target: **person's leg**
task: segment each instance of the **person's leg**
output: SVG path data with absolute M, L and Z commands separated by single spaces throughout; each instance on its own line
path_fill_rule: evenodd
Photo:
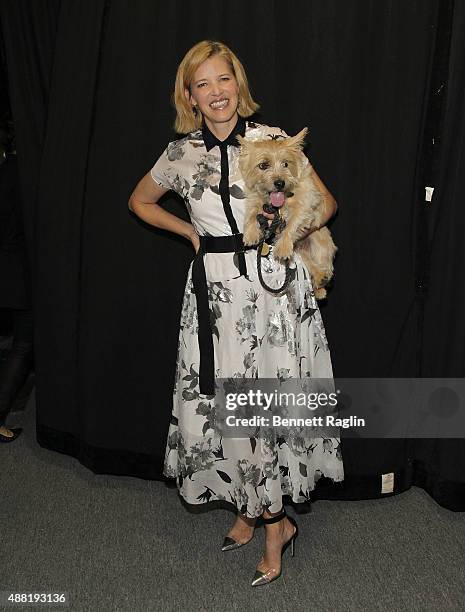
M 13 435 L 11 431 L 5 427 L 7 417 L 17 393 L 21 388 L 30 372 L 33 352 L 33 321 L 32 310 L 28 309 L 14 309 L 14 319 L 13 342 L 10 353 L 7 358 L 0 366 L 0 433 L 9 437 Z
M 236 542 L 240 544 L 245 544 L 250 541 L 253 536 L 256 520 L 256 518 L 250 518 L 238 512 L 236 516 L 236 520 L 228 533 L 227 532 L 226 538 L 232 538 Z
M 281 558 L 283 546 L 291 539 L 296 531 L 296 527 L 291 522 L 286 515 L 283 519 L 271 524 L 265 523 L 265 551 L 256 569 L 259 573 L 266 574 L 270 580 L 281 573 Z M 265 511 L 262 516 L 265 520 L 282 514 L 284 510 L 284 506 L 280 512 L 272 513 Z

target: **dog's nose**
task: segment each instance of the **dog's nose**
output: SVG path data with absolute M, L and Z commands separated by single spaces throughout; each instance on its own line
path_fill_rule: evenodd
M 278 179 L 274 181 L 274 185 L 278 190 L 282 190 L 283 189 L 285 185 L 285 181 L 281 179 Z

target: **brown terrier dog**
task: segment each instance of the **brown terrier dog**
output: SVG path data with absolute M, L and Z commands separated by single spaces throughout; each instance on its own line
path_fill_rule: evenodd
M 263 204 L 269 203 L 279 209 L 280 215 L 285 221 L 285 227 L 277 237 L 273 249 L 274 258 L 285 260 L 291 258 L 294 250 L 301 256 L 303 262 L 312 276 L 316 299 L 326 298 L 326 287 L 333 275 L 333 260 L 337 249 L 327 228 L 322 227 L 301 239 L 303 228 L 320 227 L 324 205 L 323 195 L 316 188 L 311 178 L 312 169 L 302 151 L 307 128 L 305 128 L 295 136 L 281 139 L 249 140 L 238 135 L 236 137 L 241 146 L 239 165 L 245 185 L 246 205 L 246 212 L 244 224 L 244 245 L 257 245 L 262 237 L 262 231 L 256 216 L 262 213 Z

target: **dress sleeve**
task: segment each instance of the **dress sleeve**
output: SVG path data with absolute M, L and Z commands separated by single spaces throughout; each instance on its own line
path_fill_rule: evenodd
M 151 177 L 157 184 L 166 189 L 175 190 L 176 192 L 175 178 L 176 174 L 173 165 L 168 156 L 169 148 L 169 144 L 150 170 Z

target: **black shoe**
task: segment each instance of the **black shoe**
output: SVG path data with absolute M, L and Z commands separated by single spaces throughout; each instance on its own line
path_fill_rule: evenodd
M 13 428 L 9 430 L 13 432 L 13 436 L 7 436 L 3 434 L 0 433 L 0 443 L 8 443 L 12 442 L 17 439 L 22 432 L 24 430 L 21 428 Z
M 279 572 L 280 573 L 274 575 L 272 574 L 273 568 L 266 572 L 256 571 L 252 585 L 253 586 L 258 586 L 268 584 L 281 576 L 282 567 Z M 292 517 L 288 517 L 288 519 L 295 529 L 293 534 L 289 540 L 282 546 L 281 556 L 288 547 L 291 546 L 291 555 L 294 556 L 294 547 L 295 541 L 298 535 L 298 527 L 296 522 Z M 287 515 L 283 506 L 281 513 L 273 517 L 267 518 L 262 517 L 265 524 L 270 524 L 283 520 Z

